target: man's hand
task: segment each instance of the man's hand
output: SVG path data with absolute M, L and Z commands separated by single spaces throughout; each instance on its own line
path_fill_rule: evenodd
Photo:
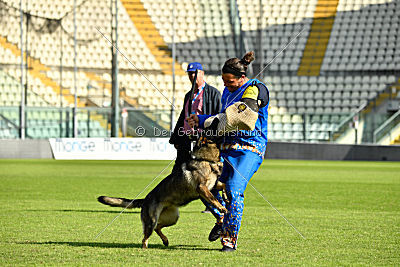
M 188 123 L 191 128 L 197 127 L 199 124 L 199 119 L 197 115 L 193 114 L 191 114 L 190 117 L 186 118 L 186 119 Z

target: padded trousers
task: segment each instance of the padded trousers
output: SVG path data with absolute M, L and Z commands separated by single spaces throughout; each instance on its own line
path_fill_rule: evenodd
M 221 155 L 224 161 L 223 171 L 219 180 L 226 184 L 226 189 L 229 200 L 230 198 L 230 203 L 226 204 L 222 199 L 218 191 L 212 189 L 212 192 L 217 199 L 227 208 L 228 212 L 225 216 L 216 209 L 207 203 L 204 202 L 206 205 L 216 218 L 223 218 L 223 233 L 221 237 L 221 242 L 223 246 L 227 246 L 236 249 L 238 236 L 244 207 L 244 192 L 250 179 L 258 169 L 262 162 L 262 158 L 254 152 L 241 150 L 229 150 L 227 151 L 222 151 Z

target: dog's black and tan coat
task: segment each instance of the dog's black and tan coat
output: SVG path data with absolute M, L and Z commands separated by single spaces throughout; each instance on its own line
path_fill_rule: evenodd
M 148 248 L 148 240 L 153 230 L 159 235 L 162 240 L 164 245 L 168 247 L 168 239 L 161 231 L 162 228 L 175 225 L 179 217 L 179 212 L 178 208 L 185 205 L 194 200 L 202 198 L 213 205 L 221 212 L 225 213 L 228 211 L 218 201 L 209 190 L 216 188 L 222 190 L 225 185 L 218 182 L 218 177 L 221 175 L 223 164 L 220 160 L 220 153 L 216 144 L 208 140 L 202 139 L 197 142 L 192 155 L 192 160 L 182 164 L 182 166 L 162 180 L 144 199 L 137 199 L 135 200 L 102 196 L 98 198 L 99 202 L 108 205 L 116 207 L 135 208 L 141 208 L 141 218 L 144 236 L 142 243 L 143 248 Z

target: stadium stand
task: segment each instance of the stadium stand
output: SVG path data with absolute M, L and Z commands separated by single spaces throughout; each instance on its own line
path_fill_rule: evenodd
M 175 42 L 177 43 L 177 61 L 184 62 L 201 61 L 205 69 L 212 72 L 219 72 L 222 65 L 227 58 L 236 56 L 229 17 L 229 1 L 225 0 L 211 1 L 198 1 L 193 0 L 189 1 L 176 1 L 176 13 L 178 16 L 175 26 L 176 30 Z M 172 14 L 172 3 L 159 0 L 155 1 L 149 0 L 144 0 L 143 2 L 146 9 L 163 38 L 171 49 L 171 40 L 173 25 L 170 16 L 162 16 L 162 14 Z
M 334 23 L 331 35 L 322 67 L 322 71 L 334 70 L 337 71 L 391 71 L 400 69 L 400 54 L 396 45 L 399 41 L 399 32 L 400 14 L 398 1 L 363 1 L 339 1 L 338 10 Z
M 398 40 L 397 28 L 399 14 L 398 3 L 387 1 L 349 1 L 335 1 L 286 1 L 274 4 L 263 1 L 263 15 L 266 19 L 262 21 L 263 35 L 264 62 L 271 60 L 279 47 L 274 44 L 274 39 L 280 39 L 279 44 L 290 44 L 283 54 L 271 65 L 270 72 L 279 71 L 287 74 L 287 76 L 265 77 L 266 82 L 270 81 L 277 107 L 270 110 L 272 114 L 285 108 L 282 113 L 297 114 L 316 114 L 310 116 L 311 124 L 307 123 L 306 134 L 311 140 L 331 140 L 333 134 L 343 122 L 337 119 L 343 119 L 369 102 L 375 105 L 387 97 L 386 90 L 399 79 L 393 74 L 400 69 L 396 60 L 394 47 Z M 260 23 L 254 15 L 259 13 L 260 5 L 248 5 L 244 2 L 238 2 L 245 34 L 255 41 L 250 43 L 250 49 L 257 49 L 257 33 Z M 286 126 L 284 122 L 274 120 L 279 124 L 273 126 L 270 138 L 278 140 L 293 140 L 294 136 L 285 129 L 293 129 L 290 124 Z M 289 42 L 302 30 L 303 31 L 295 41 Z M 379 116 L 384 120 L 389 115 Z M 306 5 L 308 13 L 303 12 Z M 361 23 L 364 27 L 357 27 Z M 351 24 L 352 31 L 348 31 Z
M 259 24 L 257 17 L 260 13 L 259 1 L 254 5 L 247 5 L 246 2 L 238 1 L 239 11 L 249 50 L 259 50 L 257 45 L 258 39 L 258 30 L 262 27 L 263 34 L 262 45 L 263 54 L 265 55 L 264 62 L 268 62 L 274 58 L 278 52 L 282 50 L 286 44 L 290 44 L 274 61 L 266 71 L 296 71 L 299 67 L 300 61 L 307 39 L 307 34 L 310 30 L 312 19 L 316 4 L 316 0 L 309 0 L 305 1 L 284 1 L 280 3 L 271 4 L 263 0 L 262 15 L 264 19 Z
M 161 36 L 159 31 L 154 24 L 151 19 L 149 9 L 146 9 L 143 3 L 139 0 L 121 0 L 122 3 L 126 11 L 146 45 L 150 50 L 155 59 L 153 62 L 158 62 L 164 74 L 172 74 L 171 70 L 171 66 L 172 62 L 171 54 L 164 40 Z M 152 61 L 149 61 L 148 58 L 144 58 L 144 62 L 148 68 L 153 69 L 152 66 Z M 176 70 L 178 75 L 184 75 L 183 70 L 176 64 Z M 159 5 L 156 7 L 159 8 Z
M 268 85 L 271 94 L 269 130 L 270 140 L 295 141 L 339 141 L 352 130 L 348 123 L 358 116 L 365 133 L 362 142 L 371 142 L 373 131 L 383 124 L 392 115 L 384 109 L 398 97 L 400 72 L 399 36 L 400 10 L 398 1 L 379 0 L 286 0 L 274 3 L 265 0 L 252 2 L 224 0 L 184 1 L 175 1 L 175 34 L 176 52 L 175 103 L 176 111 L 181 109 L 184 95 L 190 85 L 184 72 L 187 62 L 201 61 L 206 71 L 206 80 L 222 90 L 223 85 L 219 75 L 221 66 L 227 58 L 239 56 L 239 44 L 235 43 L 235 31 L 232 21 L 232 2 L 237 6 L 243 39 L 247 50 L 256 50 L 255 75 L 262 69 L 261 63 L 267 66 L 260 77 Z M 134 115 L 149 126 L 151 119 L 160 121 L 167 128 L 173 95 L 172 68 L 172 2 L 159 0 L 119 0 L 118 4 L 119 36 L 118 46 L 124 56 L 119 55 L 119 72 L 118 80 L 121 91 L 121 102 L 125 107 L 152 111 L 155 115 L 138 111 Z M 28 106 L 53 108 L 73 106 L 74 77 L 73 23 L 72 2 L 42 0 L 29 2 L 23 11 L 31 14 L 28 29 L 29 70 L 28 75 Z M 78 2 L 77 10 L 78 66 L 77 80 L 78 102 L 81 107 L 109 108 L 111 103 L 110 44 L 101 35 L 97 29 L 109 36 L 111 16 L 109 1 L 82 0 Z M 0 9 L 7 21 L 0 19 L 1 93 L 0 103 L 4 106 L 18 106 L 20 99 L 20 65 L 19 5 L 13 0 L 0 0 Z M 107 116 L 90 116 L 91 127 L 85 127 L 88 115 L 80 115 L 82 134 L 92 136 L 89 129 L 97 129 L 97 137 L 108 133 L 109 126 Z M 57 126 L 52 126 L 45 132 L 32 130 L 31 137 L 62 136 L 65 132 Z M 56 119 L 48 118 L 49 124 L 43 121 L 43 125 L 56 125 Z M 31 117 L 35 122 L 30 127 L 45 117 Z M 9 121 L 3 120 L 1 125 L 10 125 Z M 60 78 L 61 58 L 63 70 Z M 262 46 L 260 51 L 260 32 Z

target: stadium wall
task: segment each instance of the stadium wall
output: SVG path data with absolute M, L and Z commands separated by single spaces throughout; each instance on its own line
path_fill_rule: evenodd
M 16 139 L 14 140 L 0 140 L 0 158 L 21 158 L 44 159 L 49 159 L 53 158 L 53 156 L 49 141 L 47 140 L 34 139 L 30 139 L 22 140 Z
M 310 160 L 354 160 L 377 161 L 400 161 L 400 146 L 387 146 L 365 145 L 321 144 L 297 143 L 273 142 L 268 143 L 267 156 L 268 159 L 287 159 Z M 54 159 L 49 140 L 0 140 L 0 158 L 25 158 L 48 159 Z
M 400 146 L 388 146 L 366 145 L 355 145 L 333 144 L 328 144 L 294 143 L 271 142 L 268 145 L 266 158 L 275 159 L 288 159 L 311 160 L 352 160 L 375 161 L 400 161 Z

